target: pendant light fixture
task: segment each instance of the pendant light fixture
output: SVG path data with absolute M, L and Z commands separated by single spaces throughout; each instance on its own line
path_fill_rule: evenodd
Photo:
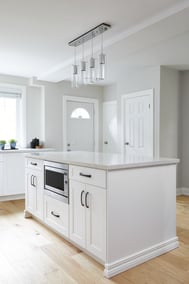
M 104 52 L 103 39 L 103 33 L 108 30 L 111 26 L 109 24 L 103 23 L 85 33 L 68 43 L 70 47 L 71 46 L 74 47 L 74 62 L 72 70 L 72 86 L 74 87 L 78 87 L 78 85 L 82 85 L 88 83 L 94 83 L 98 81 L 99 80 L 105 80 L 105 74 L 106 56 Z M 97 60 L 94 55 L 94 38 L 95 38 L 100 35 L 101 35 L 101 40 L 99 44 L 100 53 L 99 56 L 98 64 L 97 65 Z M 88 64 L 86 59 L 85 58 L 84 49 L 84 45 L 87 41 L 91 41 L 91 48 L 90 57 L 88 60 Z M 76 55 L 76 48 L 82 44 L 82 48 L 80 64 L 80 70 L 78 70 L 77 60 Z M 87 71 L 88 69 L 88 73 L 87 75 Z

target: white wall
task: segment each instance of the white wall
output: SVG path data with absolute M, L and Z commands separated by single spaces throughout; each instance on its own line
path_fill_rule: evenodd
M 63 97 L 64 95 L 69 96 L 67 95 L 73 96 L 86 97 L 96 99 L 99 101 L 99 133 L 103 132 L 102 131 L 102 122 L 101 124 L 102 116 L 102 87 L 94 86 L 85 86 L 78 88 L 72 88 L 70 82 L 50 83 L 39 81 L 38 83 L 45 87 L 44 103 L 45 113 L 45 117 L 44 121 L 45 127 L 44 134 L 45 132 L 45 147 L 52 147 L 56 149 L 61 151 L 63 148 Z M 99 145 L 102 145 L 102 135 L 99 135 Z
M 181 135 L 179 136 L 180 142 L 180 153 L 181 163 L 180 161 L 181 169 L 180 179 L 181 181 L 181 186 L 185 188 L 189 188 L 189 71 L 183 71 L 185 72 L 180 72 L 181 74 L 181 103 L 180 107 L 181 111 L 181 120 L 180 125 Z
M 118 130 L 119 152 L 123 146 L 121 142 L 121 133 L 122 129 L 121 120 L 121 99 L 123 95 L 130 93 L 147 89 L 154 89 L 154 99 L 155 103 L 154 114 L 154 120 L 156 132 L 154 134 L 154 146 L 156 150 L 154 154 L 158 155 L 159 147 L 159 112 L 160 90 L 160 69 L 159 65 L 154 67 L 143 67 L 137 68 L 130 73 L 126 72 L 120 72 L 116 84 L 110 86 L 104 87 L 103 96 L 103 100 L 105 101 L 117 99 L 118 107 Z
M 160 78 L 160 156 L 165 157 L 178 157 L 179 145 L 178 147 L 179 141 L 179 131 L 180 99 L 180 72 L 176 70 L 169 68 L 165 67 L 161 67 Z

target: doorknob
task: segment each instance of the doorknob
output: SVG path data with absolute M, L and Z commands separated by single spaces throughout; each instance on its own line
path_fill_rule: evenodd
M 130 145 L 130 143 L 129 142 L 125 142 L 124 145 Z
M 105 143 L 107 146 L 108 142 L 109 141 L 104 141 L 104 145 Z

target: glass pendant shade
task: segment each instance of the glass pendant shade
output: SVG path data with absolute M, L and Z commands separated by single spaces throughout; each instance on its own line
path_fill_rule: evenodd
M 89 77 L 90 83 L 94 83 L 96 80 L 96 74 L 95 65 L 95 61 L 94 57 L 91 57 L 90 60 L 90 73 Z
M 103 53 L 102 52 L 99 56 L 99 78 L 98 76 L 99 80 L 104 80 L 105 78 L 105 62 L 106 64 L 105 60 L 106 62 L 105 58 L 105 54 Z
M 86 75 L 87 77 L 86 72 L 86 61 L 82 60 L 81 63 L 81 84 L 86 84 Z
M 73 66 L 73 71 L 72 75 L 73 73 L 72 78 L 72 87 L 77 88 L 78 86 L 78 67 L 75 63 Z

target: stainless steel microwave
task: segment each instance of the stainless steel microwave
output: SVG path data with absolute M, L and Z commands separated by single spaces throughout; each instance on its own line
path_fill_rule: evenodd
M 69 203 L 69 183 L 68 176 L 69 168 L 68 164 L 57 163 L 53 162 L 45 161 L 44 166 L 44 188 L 46 193 L 66 203 Z

